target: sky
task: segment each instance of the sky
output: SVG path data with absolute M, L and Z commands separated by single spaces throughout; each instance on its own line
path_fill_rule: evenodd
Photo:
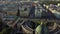
M 60 1 L 60 0 L 39 0 L 39 1 Z M 7 1 L 11 1 L 11 0 L 7 0 Z M 12 0 L 12 1 L 16 1 L 16 0 Z M 35 0 L 31 0 L 31 1 L 35 1 Z M 6 0 L 3 0 L 3 1 L 6 1 Z M 21 1 L 21 0 L 18 0 L 18 1 Z M 27 1 L 27 0 L 24 0 L 24 1 Z M 1 1 L 1 0 L 0 0 Z M 29 0 L 28 0 L 29 1 Z

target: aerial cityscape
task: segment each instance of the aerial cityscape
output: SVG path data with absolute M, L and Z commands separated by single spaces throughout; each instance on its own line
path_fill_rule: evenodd
M 60 34 L 60 0 L 0 0 L 0 34 Z

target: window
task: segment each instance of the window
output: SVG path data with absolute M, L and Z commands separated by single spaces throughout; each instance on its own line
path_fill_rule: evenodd
M 27 8 L 24 8 L 24 11 L 27 11 Z

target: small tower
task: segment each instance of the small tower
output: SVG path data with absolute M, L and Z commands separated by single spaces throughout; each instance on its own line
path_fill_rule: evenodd
M 21 16 L 20 15 L 19 5 L 17 11 L 17 16 Z
M 32 7 L 31 5 L 29 16 L 33 18 L 34 16 L 35 18 L 35 11 L 36 3 L 32 3 Z

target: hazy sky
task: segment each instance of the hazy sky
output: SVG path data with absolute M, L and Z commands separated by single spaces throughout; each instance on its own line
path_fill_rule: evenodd
M 60 0 L 38 0 L 38 1 L 60 1 Z M 21 1 L 21 0 L 2 0 L 2 1 Z M 35 1 L 35 0 L 24 0 L 24 1 Z M 1 1 L 1 0 L 0 0 Z

